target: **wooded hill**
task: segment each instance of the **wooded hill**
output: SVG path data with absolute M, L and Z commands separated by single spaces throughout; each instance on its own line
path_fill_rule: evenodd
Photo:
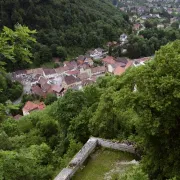
M 116 40 L 119 36 L 122 31 L 130 30 L 130 26 L 128 20 L 128 16 L 118 10 L 112 5 L 110 1 L 106 0 L 92 0 L 90 1 L 84 0 L 25 0 L 3 0 L 1 2 L 0 27 L 1 29 L 4 25 L 13 28 L 16 23 L 26 25 L 31 29 L 36 29 L 38 32 L 37 37 L 37 41 L 41 43 L 49 46 L 54 45 L 60 46 L 64 46 L 69 49 L 71 53 L 76 52 L 82 48 L 81 50 L 84 50 L 88 48 L 101 46 L 106 42 L 110 40 Z

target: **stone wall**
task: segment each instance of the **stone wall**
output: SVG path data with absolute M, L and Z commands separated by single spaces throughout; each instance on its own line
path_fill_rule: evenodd
M 98 146 L 99 145 L 103 147 L 112 149 L 117 150 L 118 150 L 131 153 L 135 154 L 135 147 L 134 149 L 133 145 L 128 145 L 124 143 L 114 142 L 112 141 L 99 138 L 96 138 L 98 142 Z
M 64 168 L 57 176 L 54 180 L 70 180 L 70 179 L 76 172 L 88 157 L 94 150 L 98 145 L 103 147 L 113 149 L 122 151 L 132 153 L 136 154 L 135 153 L 135 149 L 132 145 L 128 145 L 123 143 L 114 142 L 112 141 L 99 138 L 91 137 L 82 148 L 74 157 L 70 162 L 68 166 L 69 167 Z

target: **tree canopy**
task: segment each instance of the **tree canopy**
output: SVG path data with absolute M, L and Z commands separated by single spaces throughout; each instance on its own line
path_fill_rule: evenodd
M 31 61 L 32 56 L 32 52 L 30 51 L 32 47 L 31 45 L 32 41 L 34 44 L 36 41 L 34 37 L 31 36 L 37 32 L 34 29 L 33 31 L 28 28 L 28 27 L 20 25 L 21 24 L 16 24 L 14 27 L 14 31 L 11 29 L 5 26 L 4 26 L 2 31 L 0 35 L 0 59 L 1 57 L 0 65 L 0 69 L 1 71 L 4 70 L 4 66 L 13 66 L 12 63 L 13 62 L 17 67 L 17 64 L 26 63 L 30 63 Z M 20 69 L 20 64 L 19 67 Z

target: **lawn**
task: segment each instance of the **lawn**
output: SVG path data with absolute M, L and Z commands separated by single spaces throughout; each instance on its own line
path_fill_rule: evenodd
M 86 165 L 79 170 L 78 171 L 72 179 L 75 180 L 110 180 L 112 175 L 115 174 L 116 174 L 127 169 L 127 168 L 132 166 L 132 164 L 127 164 L 123 162 L 129 162 L 133 160 L 135 158 L 131 154 L 113 150 L 100 148 L 101 149 L 97 149 L 89 158 L 85 164 Z

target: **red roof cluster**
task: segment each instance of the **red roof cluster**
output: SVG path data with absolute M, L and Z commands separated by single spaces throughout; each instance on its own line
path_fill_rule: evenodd
M 36 104 L 30 101 L 29 101 L 27 102 L 26 103 L 24 107 L 23 106 L 23 111 L 30 112 L 36 110 L 42 110 L 46 107 L 44 103 L 45 102 L 41 102 L 37 104 Z
M 112 56 L 108 56 L 102 60 L 104 63 L 109 64 L 115 64 L 116 62 Z

